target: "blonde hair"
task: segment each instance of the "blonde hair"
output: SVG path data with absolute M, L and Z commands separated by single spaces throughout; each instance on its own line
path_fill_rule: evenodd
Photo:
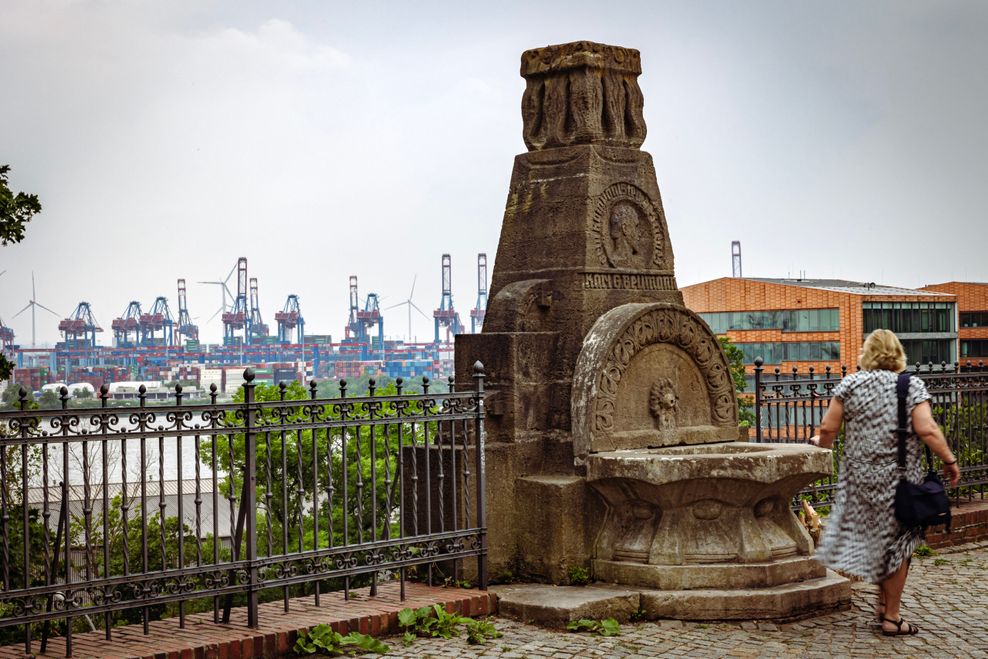
M 865 340 L 861 354 L 861 367 L 866 370 L 889 370 L 897 373 L 905 370 L 907 362 L 905 352 L 900 341 L 892 331 L 885 329 L 876 329 Z

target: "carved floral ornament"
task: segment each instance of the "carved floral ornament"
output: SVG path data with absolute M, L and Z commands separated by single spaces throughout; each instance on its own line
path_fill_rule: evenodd
M 654 344 L 665 343 L 676 346 L 688 354 L 698 366 L 707 388 L 712 414 L 711 424 L 719 426 L 737 426 L 737 416 L 735 396 L 728 363 L 714 337 L 695 315 L 683 308 L 670 306 L 665 308 L 654 308 L 635 319 L 615 341 L 604 359 L 597 384 L 597 394 L 593 402 L 592 419 L 592 432 L 608 434 L 613 431 L 615 402 L 619 384 L 630 362 L 644 348 Z

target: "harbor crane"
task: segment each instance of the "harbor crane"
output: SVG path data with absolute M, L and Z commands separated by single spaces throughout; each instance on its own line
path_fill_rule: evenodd
M 248 290 L 247 263 L 246 257 L 239 257 L 237 267 L 237 294 L 229 311 L 225 311 L 222 315 L 222 320 L 224 327 L 224 343 L 228 345 L 235 343 L 236 331 L 245 330 L 243 339 L 244 343 L 250 343 L 250 317 L 247 298 Z
M 149 313 L 139 315 L 140 344 L 144 346 L 173 346 L 173 338 L 174 320 L 171 314 L 167 298 L 159 295 L 155 300 Z M 162 331 L 162 337 L 159 341 L 155 335 L 158 331 Z
M 279 343 L 286 344 L 292 343 L 291 337 L 293 330 L 297 330 L 297 336 L 295 344 L 304 344 L 304 319 L 301 314 L 298 295 L 294 294 L 289 294 L 283 309 L 275 314 L 275 318 L 278 328 L 278 339 Z
M 346 337 L 354 340 L 363 346 L 362 350 L 367 355 L 371 346 L 370 329 L 377 324 L 378 345 L 383 359 L 384 347 L 383 318 L 380 308 L 379 298 L 376 293 L 369 293 L 362 311 L 359 304 L 358 281 L 356 276 L 349 276 L 349 320 L 346 329 Z
M 198 326 L 193 323 L 188 311 L 186 295 L 186 283 L 184 278 L 177 280 L 178 300 L 178 309 L 177 334 L 186 340 L 198 341 Z
M 138 301 L 131 301 L 121 316 L 113 320 L 111 324 L 111 328 L 114 334 L 114 345 L 117 347 L 133 347 L 138 343 L 140 328 L 140 318 L 142 314 L 141 306 Z
M 269 328 L 262 320 L 259 302 L 258 289 L 258 279 L 253 277 L 250 280 L 250 320 L 249 327 L 252 340 L 258 338 L 267 337 L 269 333 Z
M 478 256 L 478 295 L 475 308 L 470 311 L 471 323 L 471 333 L 478 333 L 482 328 L 486 312 L 488 292 L 487 285 L 487 260 L 486 253 L 480 253 Z
M 89 303 L 83 300 L 77 306 L 71 316 L 60 321 L 58 327 L 59 331 L 63 333 L 66 345 L 70 348 L 96 348 L 96 332 L 104 332 L 94 317 Z
M 3 323 L 2 319 L 0 319 L 0 350 L 6 350 L 12 348 L 15 336 L 13 329 Z
M 451 259 L 449 254 L 442 254 L 442 296 L 439 308 L 433 311 L 435 334 L 434 343 L 440 343 L 440 327 L 446 327 L 446 342 L 450 342 L 450 335 L 463 334 L 463 327 L 458 314 L 454 309 L 451 291 Z

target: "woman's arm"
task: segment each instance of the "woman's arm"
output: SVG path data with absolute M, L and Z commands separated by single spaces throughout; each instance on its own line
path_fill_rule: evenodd
M 956 486 L 960 478 L 960 472 L 956 458 L 949 447 L 941 430 L 932 415 L 931 407 L 928 401 L 923 401 L 914 407 L 911 415 L 913 429 L 920 438 L 943 463 L 944 473 L 945 478 L 949 481 L 951 486 Z
M 810 438 L 809 442 L 814 445 L 824 448 L 831 448 L 839 432 L 843 419 L 843 403 L 836 397 L 831 399 L 830 403 L 818 429 L 818 434 Z

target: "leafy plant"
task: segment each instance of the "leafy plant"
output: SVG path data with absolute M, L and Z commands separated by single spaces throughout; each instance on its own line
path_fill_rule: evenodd
M 480 645 L 485 644 L 488 639 L 500 638 L 503 634 L 495 628 L 493 623 L 488 620 L 474 620 L 468 618 L 466 623 L 467 639 L 468 643 L 472 645 Z
M 575 621 L 572 621 L 566 625 L 566 629 L 573 632 L 587 632 L 599 634 L 601 636 L 615 636 L 620 634 L 620 624 L 613 618 L 608 618 L 601 620 L 596 620 L 583 618 Z
M 459 588 L 468 589 L 472 588 L 472 583 L 468 580 L 464 580 L 456 579 L 452 577 L 446 577 L 443 582 L 444 587 L 453 588 Z
M 582 566 L 571 566 L 568 570 L 568 579 L 570 584 L 576 586 L 584 586 L 590 583 L 590 574 L 588 569 Z
M 927 545 L 923 544 L 916 548 L 914 552 L 914 556 L 922 558 L 928 557 L 936 555 L 936 551 Z
M 730 341 L 727 336 L 718 337 L 722 348 L 729 363 L 732 381 L 738 394 L 744 394 L 747 387 L 745 376 L 744 352 Z M 739 426 L 746 428 L 753 426 L 755 421 L 752 401 L 749 396 L 737 395 Z
M 469 644 L 484 644 L 487 639 L 498 638 L 502 635 L 489 620 L 477 620 L 454 613 L 449 613 L 439 604 L 416 609 L 406 608 L 398 613 L 399 626 L 404 630 L 402 642 L 407 646 L 413 643 L 417 636 L 447 638 L 454 638 L 460 636 L 460 625 L 465 625 Z
M 370 653 L 384 654 L 391 650 L 389 646 L 374 637 L 356 632 L 351 632 L 344 636 L 333 630 L 331 626 L 326 624 L 319 624 L 307 632 L 300 632 L 293 650 L 299 654 L 321 654 L 331 656 L 340 656 L 345 654 Z

